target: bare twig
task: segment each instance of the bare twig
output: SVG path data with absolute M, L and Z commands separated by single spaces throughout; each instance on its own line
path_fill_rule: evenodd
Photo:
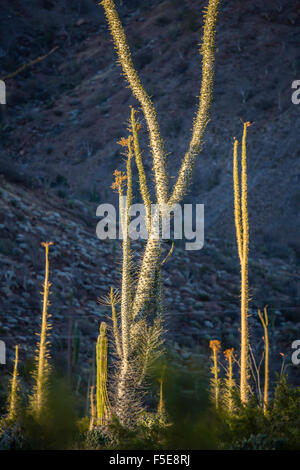
M 2 80 L 6 80 L 14 77 L 22 72 L 28 68 L 44 60 L 57 50 L 59 47 L 60 46 L 56 46 L 52 49 L 46 54 L 42 56 L 40 56 L 35 59 L 31 61 L 26 64 L 24 64 L 16 70 L 13 72 L 1 78 Z

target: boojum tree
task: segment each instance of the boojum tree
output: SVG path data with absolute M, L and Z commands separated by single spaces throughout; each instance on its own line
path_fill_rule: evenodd
M 51 316 L 48 311 L 49 303 L 49 294 L 51 285 L 49 281 L 49 247 L 55 243 L 52 242 L 43 242 L 42 245 L 45 249 L 45 276 L 43 288 L 43 305 L 41 326 L 41 330 L 39 336 L 39 340 L 36 351 L 36 367 L 33 374 L 35 382 L 33 395 L 31 398 L 31 408 L 37 418 L 40 417 L 46 402 L 47 392 L 47 383 L 48 385 L 50 367 L 49 362 L 49 345 L 50 343 L 48 339 L 51 326 L 49 319 Z
M 15 420 L 17 416 L 18 402 L 19 384 L 18 379 L 18 373 L 19 351 L 19 347 L 17 344 L 15 347 L 15 356 L 13 372 L 10 384 L 10 390 L 8 404 L 9 404 L 8 409 L 8 419 L 9 421 L 13 421 Z
M 251 124 L 245 121 L 243 128 L 241 166 L 241 186 L 239 180 L 238 149 L 238 140 L 234 137 L 233 162 L 233 175 L 234 197 L 234 209 L 236 233 L 237 244 L 241 273 L 241 342 L 240 365 L 240 398 L 242 403 L 248 402 L 249 386 L 248 378 L 249 364 L 249 344 L 248 321 L 248 305 L 249 301 L 248 294 L 248 263 L 249 241 L 248 207 L 247 196 L 247 158 L 246 149 L 247 129 Z
M 170 193 L 166 160 L 166 154 L 154 105 L 144 87 L 134 66 L 124 30 L 121 23 L 113 0 L 101 0 L 104 9 L 117 53 L 124 74 L 133 94 L 140 104 L 147 126 L 153 163 L 156 203 L 159 209 L 153 217 L 150 210 L 151 201 L 138 140 L 138 131 L 134 109 L 131 115 L 131 128 L 132 136 L 128 145 L 128 152 L 134 152 L 139 175 L 139 183 L 140 191 L 146 210 L 148 236 L 140 267 L 134 283 L 131 282 L 129 270 L 130 262 L 129 256 L 130 252 L 129 238 L 126 233 L 128 201 L 132 195 L 130 191 L 127 164 L 127 206 L 121 210 L 124 216 L 122 224 L 123 232 L 122 288 L 121 297 L 121 332 L 119 346 L 121 350 L 120 365 L 117 388 L 117 413 L 120 418 L 126 416 L 128 405 L 127 397 L 129 392 L 129 359 L 130 351 L 129 344 L 136 343 L 135 338 L 144 336 L 137 333 L 147 327 L 147 319 L 145 314 L 149 301 L 155 297 L 162 311 L 161 267 L 162 243 L 159 226 L 165 215 L 176 204 L 180 203 L 187 191 L 192 175 L 195 160 L 201 149 L 205 129 L 209 120 L 209 113 L 212 97 L 215 51 L 215 28 L 220 0 L 209 0 L 204 16 L 203 38 L 201 47 L 202 63 L 202 78 L 198 109 L 194 121 L 191 139 L 187 150 L 183 158 L 177 179 Z M 154 338 L 161 329 L 159 325 L 155 331 Z

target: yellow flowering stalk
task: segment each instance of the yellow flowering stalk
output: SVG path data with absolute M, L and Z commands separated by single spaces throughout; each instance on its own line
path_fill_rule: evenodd
M 15 347 L 15 355 L 13 372 L 12 377 L 10 384 L 9 406 L 8 411 L 8 420 L 12 422 L 13 420 L 14 422 L 17 417 L 18 397 L 19 386 L 18 379 L 18 369 L 19 351 L 19 347 L 17 344 Z
M 218 340 L 211 340 L 209 344 L 210 349 L 211 347 L 212 353 L 212 360 L 213 364 L 211 368 L 212 377 L 211 382 L 212 394 L 212 398 L 215 404 L 217 410 L 219 406 L 220 388 L 219 370 L 218 363 L 218 356 L 221 349 L 221 342 Z
M 227 410 L 231 413 L 234 411 L 234 402 L 232 394 L 235 387 L 235 381 L 233 377 L 233 368 L 234 352 L 234 348 L 231 348 L 224 351 L 224 355 L 226 360 L 228 364 L 226 371 L 225 386 L 225 390 L 223 400 L 224 405 Z

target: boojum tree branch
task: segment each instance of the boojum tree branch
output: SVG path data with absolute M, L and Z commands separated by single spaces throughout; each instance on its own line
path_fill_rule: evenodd
M 125 76 L 135 97 L 141 104 L 145 117 L 149 131 L 150 145 L 153 157 L 153 163 L 156 185 L 156 190 L 157 198 L 159 203 L 166 203 L 168 196 L 168 177 L 166 167 L 166 157 L 160 130 L 154 106 L 149 96 L 143 86 L 137 72 L 134 67 L 130 50 L 127 41 L 125 33 L 121 23 L 113 0 L 103 0 L 99 3 L 103 5 L 118 56 L 121 65 Z
M 239 258 L 241 263 L 243 258 L 242 237 L 241 209 L 240 196 L 239 174 L 238 159 L 238 141 L 235 137 L 234 140 L 233 164 L 234 186 L 234 202 L 235 220 L 236 234 L 238 250 Z
M 247 150 L 246 146 L 247 134 L 247 129 L 251 124 L 245 121 L 243 128 L 241 165 L 241 187 L 240 189 L 238 174 L 238 141 L 234 139 L 233 162 L 233 175 L 235 218 L 236 233 L 237 239 L 238 252 L 240 260 L 241 272 L 241 349 L 240 372 L 240 396 L 242 403 L 246 403 L 248 399 L 249 386 L 248 381 L 249 359 L 248 316 L 248 263 L 249 241 L 248 207 L 247 200 Z
M 119 378 L 117 388 L 117 406 L 119 409 L 119 415 L 122 420 L 122 403 L 125 398 L 126 400 L 126 385 L 129 363 L 129 352 L 130 348 L 129 343 L 131 312 L 132 295 L 131 294 L 131 285 L 130 266 L 131 262 L 130 243 L 129 233 L 128 232 L 130 220 L 129 213 L 129 209 L 132 203 L 132 172 L 131 168 L 132 150 L 130 135 L 127 140 L 128 153 L 127 158 L 127 194 L 122 223 L 123 242 L 122 247 L 122 278 L 121 301 L 121 320 L 122 358 L 120 364 Z M 119 193 L 121 199 L 122 197 L 122 189 L 120 188 Z
M 203 139 L 204 132 L 209 121 L 209 112 L 212 99 L 213 80 L 214 74 L 215 46 L 215 30 L 218 11 L 220 0 L 210 0 L 205 14 L 205 18 L 201 50 L 202 58 L 202 78 L 198 110 L 194 121 L 192 137 L 188 150 L 183 159 L 177 180 L 174 186 L 169 202 L 170 205 L 181 202 L 191 181 L 194 163 L 196 158 L 200 152 Z
M 16 419 L 17 415 L 18 393 L 19 386 L 18 379 L 18 369 L 19 351 L 19 347 L 17 344 L 15 347 L 15 356 L 13 373 L 11 381 L 11 388 L 9 398 L 8 419 L 9 421 L 13 421 Z
M 42 245 L 45 249 L 45 278 L 43 288 L 43 301 L 42 320 L 40 336 L 37 351 L 36 362 L 37 360 L 37 367 L 34 373 L 35 381 L 35 392 L 31 400 L 32 408 L 38 418 L 40 417 L 44 406 L 47 392 L 47 384 L 49 372 L 49 349 L 48 332 L 51 328 L 49 321 L 50 315 L 48 312 L 50 287 L 51 287 L 49 280 L 49 248 L 54 242 L 42 242 Z

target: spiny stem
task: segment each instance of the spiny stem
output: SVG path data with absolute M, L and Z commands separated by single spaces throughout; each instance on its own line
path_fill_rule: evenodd
M 151 201 L 149 191 L 148 191 L 146 175 L 144 168 L 139 142 L 137 122 L 136 123 L 135 114 L 136 112 L 133 107 L 131 110 L 131 125 L 133 137 L 134 149 L 136 164 L 138 169 L 139 177 L 139 186 L 145 207 L 146 212 L 147 228 L 149 234 L 151 230 Z
M 113 332 L 117 353 L 120 359 L 121 359 L 122 355 L 122 351 L 120 337 L 118 322 L 116 306 L 114 295 L 114 291 L 112 287 L 110 289 L 110 300 L 112 312 Z
M 241 380 L 240 387 L 241 401 L 245 404 L 248 400 L 248 356 L 249 352 L 248 337 L 248 263 L 249 241 L 248 207 L 247 206 L 247 172 L 246 147 L 247 127 L 251 124 L 247 122 L 244 124 L 242 144 L 241 173 L 241 204 L 242 226 L 243 231 L 242 240 L 243 240 L 242 247 L 241 283 Z
M 15 420 L 17 416 L 17 405 L 18 395 L 17 397 L 18 389 L 18 367 L 19 351 L 19 347 L 17 344 L 15 347 L 15 356 L 13 373 L 11 381 L 11 386 L 9 403 L 8 418 L 11 421 Z
M 49 247 L 53 245 L 53 242 L 44 242 L 41 244 L 45 249 L 45 276 L 43 290 L 43 301 L 42 322 L 41 326 L 40 339 L 38 347 L 38 352 L 37 363 L 38 361 L 36 376 L 36 391 L 34 396 L 32 399 L 32 404 L 37 416 L 40 416 L 45 402 L 46 388 L 49 370 L 48 359 L 49 355 L 48 348 L 49 343 L 47 339 L 48 333 L 50 326 L 48 322 L 50 315 L 48 314 L 49 298 L 50 287 L 51 285 L 49 281 Z
M 240 191 L 239 179 L 238 158 L 238 140 L 234 138 L 233 164 L 233 170 L 234 192 L 234 206 L 236 234 L 239 258 L 242 264 L 243 250 L 242 232 L 241 215 Z
M 166 169 L 166 158 L 155 108 L 149 96 L 145 90 L 136 71 L 134 66 L 124 30 L 121 23 L 113 0 L 102 0 L 101 3 L 103 5 L 118 56 L 121 65 L 125 76 L 128 82 L 133 94 L 140 103 L 143 110 L 149 131 L 150 145 L 153 156 L 153 163 L 156 185 L 156 190 L 157 198 L 159 203 L 166 203 L 168 196 L 168 177 Z
M 265 415 L 267 411 L 268 402 L 269 382 L 269 346 L 268 325 L 269 323 L 267 310 L 267 306 L 265 306 L 264 309 L 264 317 L 262 313 L 259 308 L 258 310 L 258 314 L 262 324 L 264 331 L 265 353 L 265 370 L 264 391 L 264 403 L 263 407 L 264 413 Z

